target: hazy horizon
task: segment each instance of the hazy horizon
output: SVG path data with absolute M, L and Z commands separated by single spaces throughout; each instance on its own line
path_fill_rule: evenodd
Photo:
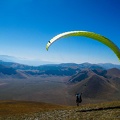
M 22 64 L 32 66 L 46 65 L 49 64 L 47 65 L 52 64 L 63 64 L 61 63 L 65 64 L 64 63 L 68 64 L 66 63 L 70 64 L 68 63 L 79 64 L 87 63 L 92 64 L 112 64 L 114 63 L 98 63 L 84 62 L 77 62 L 79 63 L 73 62 L 55 62 L 47 61 L 43 61 L 36 59 L 31 59 L 23 58 L 19 58 L 12 56 L 4 55 L 0 55 L 0 60 L 2 60 L 4 62 L 10 62 Z M 115 65 L 119 65 L 120 64 L 113 64 Z

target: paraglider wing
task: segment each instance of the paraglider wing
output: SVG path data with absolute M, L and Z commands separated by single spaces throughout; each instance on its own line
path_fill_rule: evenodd
M 57 40 L 61 38 L 73 36 L 81 36 L 91 38 L 100 42 L 106 45 L 107 46 L 115 53 L 119 60 L 120 60 L 120 50 L 112 41 L 105 37 L 99 34 L 93 33 L 95 32 L 81 31 L 69 31 L 71 32 L 66 32 L 59 34 L 51 39 L 47 44 L 46 46 L 46 50 L 48 50 L 52 43 L 53 43 Z

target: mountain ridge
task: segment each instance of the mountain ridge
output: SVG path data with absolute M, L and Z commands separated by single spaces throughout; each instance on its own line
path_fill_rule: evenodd
M 75 94 L 79 92 L 83 92 L 83 103 L 114 100 L 120 100 L 120 69 L 114 68 L 110 69 L 106 69 L 101 67 L 94 64 L 90 64 L 86 63 L 82 64 L 74 64 L 70 63 L 64 64 L 44 65 L 38 66 L 29 66 L 21 64 L 9 62 L 4 62 L 0 61 L 0 73 L 0 99 L 4 100 L 8 99 L 19 100 L 42 101 L 53 103 L 65 104 L 70 105 L 74 105 L 75 99 Z
M 85 62 L 86 63 L 77 64 L 79 63 L 56 63 L 58 64 L 47 61 L 49 62 L 46 61 L 34 60 L 24 59 L 26 58 L 20 58 L 12 56 L 6 55 L 0 55 L 0 61 L 9 62 L 13 63 L 22 64 L 28 66 L 33 66 L 48 65 L 53 65 L 57 64 L 55 65 L 67 66 L 68 67 L 69 66 L 70 68 L 70 65 L 74 65 L 74 67 L 77 66 L 82 66 L 80 67 L 85 66 L 83 67 L 88 66 L 86 67 L 90 66 L 89 67 L 92 65 L 96 65 L 106 69 L 115 68 L 119 68 L 120 70 L 120 65 L 116 64 L 108 63 L 97 63 L 97 64 Z M 35 63 L 35 65 L 29 64 L 27 63 L 32 63 L 33 60 L 33 63 Z

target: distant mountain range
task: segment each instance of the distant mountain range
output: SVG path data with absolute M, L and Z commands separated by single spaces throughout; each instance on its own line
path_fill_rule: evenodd
M 11 67 L 7 67 L 2 65 L 0 65 L 0 79 L 4 79 L 13 78 L 19 78 L 17 79 L 21 78 L 19 79 L 23 78 L 27 78 L 27 76 L 23 73 Z
M 116 68 L 114 68 L 107 70 L 93 69 L 88 69 L 79 71 L 77 74 L 73 75 L 69 81 L 70 83 L 74 83 L 79 82 L 83 80 L 91 77 L 92 76 L 96 75 L 100 77 L 102 77 L 106 79 L 115 79 L 113 78 L 117 79 L 115 78 L 120 78 L 120 70 Z
M 68 86 L 64 88 L 66 90 L 65 94 L 66 92 L 68 99 L 74 100 L 74 95 L 79 92 L 82 92 L 83 94 L 83 99 L 89 101 L 90 99 L 93 100 L 116 100 L 120 100 L 120 65 L 108 64 L 94 64 L 86 63 L 78 64 L 72 63 L 52 64 L 36 66 L 30 66 L 12 62 L 5 62 L 1 60 L 0 63 L 0 75 L 1 85 L 4 83 L 1 83 L 5 80 L 11 80 L 19 81 L 19 83 L 21 78 L 22 80 L 20 81 L 24 81 L 29 82 L 26 84 L 31 91 L 32 88 L 28 86 L 34 84 L 34 80 L 37 79 L 37 85 L 40 82 L 41 78 L 46 80 L 49 81 L 49 84 L 53 83 L 51 82 L 50 82 L 54 76 L 57 76 L 59 78 L 59 82 L 62 84 L 66 84 L 63 86 Z M 66 80 L 62 80 L 65 82 L 60 82 L 60 76 L 64 77 L 68 76 Z M 51 93 L 55 92 L 54 91 L 52 88 L 52 86 L 50 86 L 51 90 Z M 59 85 L 55 83 L 54 85 Z M 56 95 L 58 95 L 57 92 Z
M 46 64 L 50 64 L 53 62 L 39 60 L 38 59 L 34 59 L 22 58 L 12 56 L 4 55 L 0 55 L 0 60 L 4 61 L 5 62 L 10 62 L 22 64 L 28 65 L 35 66 Z
M 16 74 L 18 71 L 28 75 L 42 75 L 44 74 L 49 75 L 66 76 L 71 76 L 75 75 L 80 71 L 90 70 L 102 75 L 105 74 L 106 71 L 109 67 L 109 69 L 114 68 L 120 69 L 120 65 L 108 64 L 109 63 L 105 64 L 98 64 L 82 63 L 83 64 L 70 63 L 54 64 L 43 65 L 37 66 L 30 66 L 22 64 L 11 62 L 5 62 L 1 60 L 0 61 L 0 66 L 1 64 L 0 68 L 3 67 L 1 68 L 5 67 L 6 68 L 6 67 L 12 70 L 17 71 Z M 87 77 L 87 73 L 83 73 L 85 72 L 79 74 L 82 74 L 80 75 L 80 79 L 83 79 Z M 3 69 L 5 70 L 3 71 L 8 71 L 7 69 Z M 98 71 L 99 69 L 99 73 Z M 9 72 L 5 72 L 7 73 Z
M 106 69 L 116 68 L 120 69 L 120 63 L 118 66 L 117 64 L 105 63 L 94 64 L 88 63 L 77 64 L 75 63 L 67 63 L 57 64 L 53 62 L 54 63 L 47 61 L 42 61 L 34 59 L 35 60 L 24 59 L 26 58 L 20 58 L 12 56 L 4 55 L 0 55 L 0 63 L 1 61 L 0 65 L 1 64 L 9 65 L 16 64 L 18 68 L 21 66 L 31 66 L 29 67 L 34 66 L 46 65 L 45 66 L 47 65 L 50 66 L 58 65 L 64 67 L 70 67 L 83 68 L 81 67 L 86 68 L 84 67 L 88 68 L 92 67 L 93 69 L 93 65 L 95 67 L 99 67 L 98 66 L 103 68 Z M 5 63 L 2 63 L 3 62 Z

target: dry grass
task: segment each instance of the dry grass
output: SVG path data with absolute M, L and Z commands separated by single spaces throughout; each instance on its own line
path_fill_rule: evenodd
M 55 105 L 45 103 L 33 102 L 29 102 L 11 101 L 1 101 L 0 104 L 0 120 L 120 120 L 120 101 L 109 102 L 96 104 L 90 104 L 82 105 L 78 107 L 74 106 L 74 107 L 69 106 L 65 106 Z
M 62 109 L 65 107 L 63 106 L 50 104 L 46 103 L 36 102 L 20 101 L 0 101 L 0 117 L 3 118 L 10 117 L 10 116 L 12 117 L 17 116 L 22 117 L 20 116 L 28 115 L 40 112 L 53 110 L 56 109 Z

